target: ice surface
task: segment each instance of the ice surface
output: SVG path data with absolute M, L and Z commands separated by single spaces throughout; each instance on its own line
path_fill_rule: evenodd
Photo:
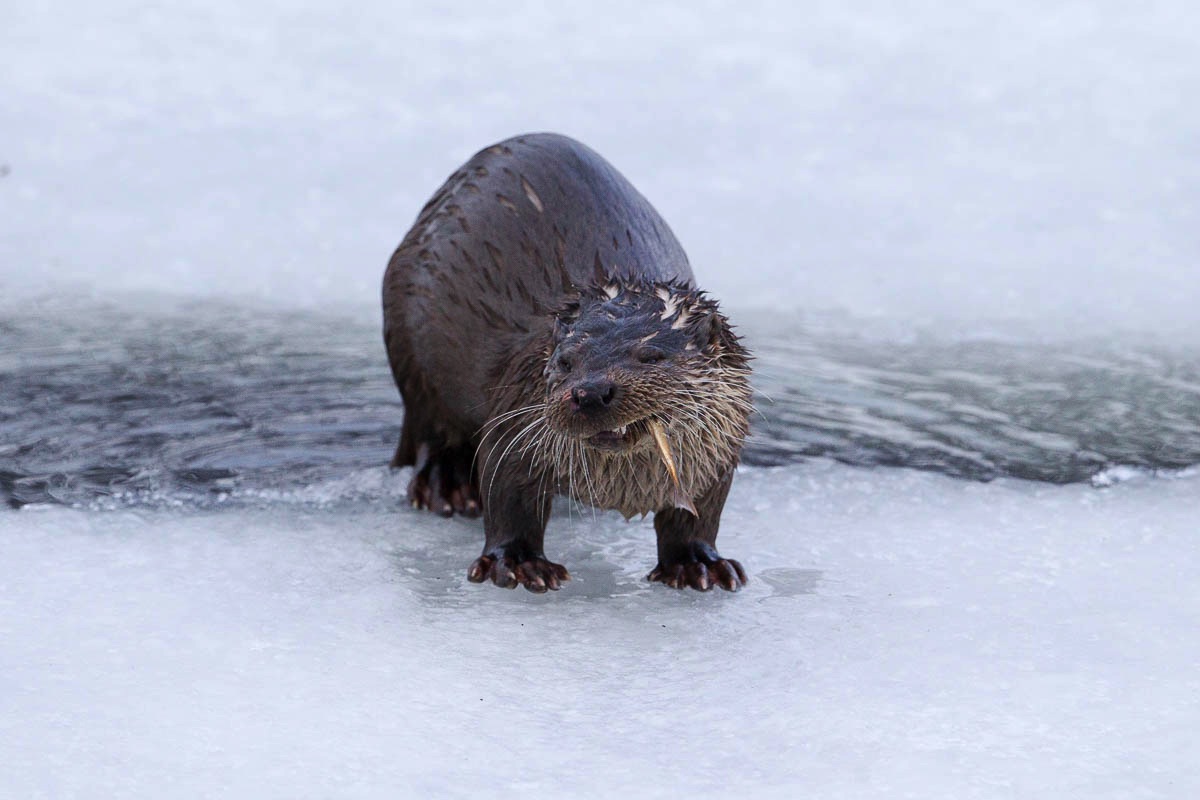
M 641 580 L 655 558 L 650 524 L 560 514 L 550 523 L 549 554 L 566 562 L 575 578 L 561 593 L 541 596 L 467 584 L 463 575 L 481 540 L 478 523 L 442 520 L 380 502 L 318 511 L 284 502 L 232 513 L 85 513 L 62 509 L 7 513 L 0 543 L 0 784 L 6 796 L 315 797 L 475 796 L 519 791 L 580 797 L 676 797 L 702 793 L 810 798 L 905 797 L 1186 798 L 1200 792 L 1195 756 L 1200 743 L 1200 556 L 1195 537 L 1197 478 L 1127 483 L 1103 490 L 1002 481 L 983 485 L 903 470 L 875 471 L 821 463 L 741 472 L 724 519 L 721 549 L 747 564 L 753 581 L 741 594 L 677 592 Z

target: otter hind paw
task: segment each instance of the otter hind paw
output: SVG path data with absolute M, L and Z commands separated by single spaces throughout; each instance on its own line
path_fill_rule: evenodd
M 468 517 L 478 517 L 481 509 L 477 490 L 472 481 L 471 458 L 460 451 L 448 451 L 430 457 L 428 447 L 422 445 L 413 476 L 407 487 L 407 497 L 413 508 L 427 509 L 446 517 L 452 516 L 456 513 Z

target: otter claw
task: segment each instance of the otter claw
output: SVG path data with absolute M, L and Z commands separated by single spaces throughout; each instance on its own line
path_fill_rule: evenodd
M 451 517 L 456 513 L 473 518 L 479 515 L 479 504 L 476 489 L 471 480 L 470 458 L 457 450 L 444 451 L 431 456 L 429 446 L 422 445 L 407 491 L 408 500 L 413 508 L 426 509 L 445 517 Z
M 665 566 L 660 563 L 647 576 L 648 581 L 659 582 L 676 589 L 691 588 L 701 591 L 709 591 L 716 585 L 727 591 L 737 591 L 749 581 L 739 561 L 717 557 L 712 559 L 690 561 L 683 563 L 675 562 Z
M 570 580 L 570 575 L 565 567 L 542 558 L 534 558 L 518 563 L 513 558 L 506 556 L 500 557 L 484 555 L 476 559 L 469 568 L 467 576 L 470 582 L 479 583 L 489 580 L 498 587 L 511 589 L 521 585 L 531 592 L 540 594 L 550 590 L 559 590 L 562 584 Z

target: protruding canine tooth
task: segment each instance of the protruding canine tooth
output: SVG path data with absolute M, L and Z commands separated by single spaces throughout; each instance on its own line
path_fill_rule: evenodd
M 617 433 L 623 436 L 627 433 L 627 425 L 622 425 L 617 429 Z

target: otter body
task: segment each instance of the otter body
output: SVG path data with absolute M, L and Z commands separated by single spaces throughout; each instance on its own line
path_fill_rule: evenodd
M 403 428 L 392 466 L 416 466 L 408 494 L 413 505 L 443 513 L 484 514 L 485 550 L 468 571 L 470 579 L 545 592 L 570 578 L 564 568 L 545 559 L 543 537 L 552 498 L 556 493 L 628 516 L 654 512 L 660 562 L 649 578 L 675 586 L 738 588 L 746 579 L 738 562 L 721 558 L 714 548 L 721 511 L 746 433 L 749 407 L 748 357 L 714 303 L 697 290 L 685 252 L 660 216 L 624 177 L 592 150 L 562 135 L 536 134 L 510 139 L 484 149 L 454 173 L 428 202 L 388 264 L 383 286 L 384 336 L 390 364 L 406 408 Z

